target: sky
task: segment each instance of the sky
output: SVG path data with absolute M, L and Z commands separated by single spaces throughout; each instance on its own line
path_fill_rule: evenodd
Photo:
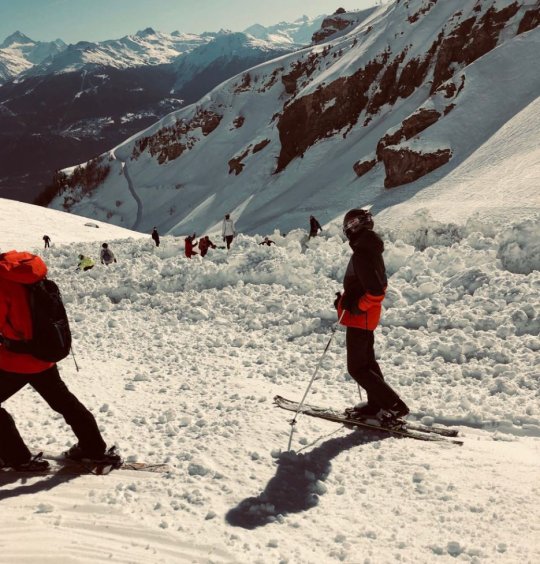
M 349 10 L 363 9 L 375 4 L 379 0 L 273 0 L 266 2 L 258 0 L 24 0 L 0 0 L 0 42 L 9 35 L 18 30 L 35 40 L 48 41 L 59 38 L 70 44 L 79 41 L 97 41 L 122 37 L 147 27 L 166 32 L 176 31 L 199 33 L 206 31 L 216 31 L 223 28 L 239 32 L 255 23 L 270 25 L 283 21 L 292 21 L 304 15 L 313 16 L 334 12 L 339 6 Z

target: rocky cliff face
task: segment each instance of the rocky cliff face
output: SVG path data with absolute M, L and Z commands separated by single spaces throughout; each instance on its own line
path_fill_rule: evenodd
M 135 183 L 138 176 L 144 187 L 159 183 L 164 200 L 177 198 L 177 193 L 163 188 L 181 180 L 184 210 L 162 223 L 163 230 L 179 231 L 192 229 L 197 220 L 210 223 L 234 207 L 270 223 L 275 216 L 270 209 L 312 205 L 324 209 L 323 198 L 337 198 L 350 206 L 352 189 L 358 204 L 365 187 L 393 188 L 425 178 L 436 178 L 460 163 L 538 91 L 540 80 L 531 59 L 538 43 L 540 4 L 524 0 L 487 0 L 460 3 L 437 0 L 397 0 L 373 10 L 360 24 L 344 24 L 353 20 L 349 13 L 333 14 L 321 28 L 336 29 L 339 33 L 321 38 L 323 42 L 253 68 L 222 84 L 194 105 L 168 116 L 149 130 L 120 146 L 114 153 L 132 157 L 128 163 Z M 212 126 L 204 133 L 198 122 L 201 111 L 212 117 Z M 95 210 L 99 218 L 98 206 L 86 196 L 77 211 Z M 149 223 L 156 223 L 157 202 L 148 201 Z M 93 198 L 98 201 L 100 190 L 116 191 L 111 175 Z
M 502 32 L 518 14 L 519 29 L 528 29 L 537 20 L 539 8 L 520 14 L 524 6 L 518 2 L 513 2 L 498 10 L 495 4 L 484 10 L 478 2 L 469 17 L 461 20 L 462 12 L 456 12 L 448 19 L 422 54 L 409 57 L 410 45 L 395 53 L 389 47 L 351 75 L 318 86 L 314 92 L 303 96 L 298 95 L 298 89 L 305 85 L 313 74 L 328 65 L 328 58 L 344 57 L 343 47 L 336 51 L 332 45 L 319 53 L 311 53 L 305 61 L 295 62 L 291 71 L 282 77 L 286 91 L 296 97 L 284 109 L 278 124 L 281 146 L 276 172 L 281 172 L 295 158 L 303 155 L 309 147 L 339 131 L 344 135 L 362 119 L 365 127 L 380 113 L 382 108 L 395 105 L 399 97 L 404 100 L 429 83 L 432 97 L 442 92 L 447 100 L 455 98 L 464 87 L 463 78 L 458 88 L 455 83 L 460 69 L 464 68 L 494 48 L 500 40 Z M 383 148 L 414 136 L 434 123 L 441 117 L 442 112 L 423 108 L 404 120 L 396 132 L 384 136 L 377 145 L 377 158 L 381 160 Z M 399 176 L 403 168 L 390 162 L 397 159 L 410 160 L 409 152 L 386 151 L 385 168 L 392 171 L 385 183 L 385 187 L 394 187 L 411 181 L 448 161 L 446 149 L 443 157 L 429 158 L 429 166 L 417 166 L 414 174 Z M 406 20 L 413 25 L 433 9 L 438 0 L 426 0 L 422 3 L 416 3 L 416 9 Z M 323 28 L 347 27 L 340 19 L 345 14 L 336 14 L 323 22 Z M 367 28 L 364 34 L 369 34 L 371 30 Z
M 312 43 L 321 43 L 330 39 L 334 39 L 343 34 L 351 30 L 365 20 L 377 9 L 374 7 L 366 10 L 349 12 L 340 7 L 334 14 L 323 19 L 320 29 L 315 32 L 312 37 Z

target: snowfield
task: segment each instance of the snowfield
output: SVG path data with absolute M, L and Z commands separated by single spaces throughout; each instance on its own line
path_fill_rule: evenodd
M 128 460 L 169 463 L 172 472 L 158 475 L 119 470 L 105 477 L 56 475 L 24 478 L 0 473 L 1 525 L 0 562 L 120 562 L 431 563 L 435 562 L 532 563 L 540 561 L 540 387 L 538 379 L 540 258 L 538 215 L 497 224 L 473 216 L 463 225 L 443 223 L 421 210 L 379 230 L 385 241 L 389 286 L 382 323 L 376 333 L 376 348 L 384 374 L 412 408 L 412 419 L 456 426 L 464 442 L 464 446 L 391 438 L 383 434 L 346 430 L 340 425 L 303 416 L 298 419 L 291 453 L 286 453 L 291 413 L 272 407 L 274 394 L 300 400 L 328 340 L 335 315 L 332 303 L 351 253 L 336 227 L 330 224 L 319 238 L 309 241 L 302 230 L 270 234 L 276 247 L 258 246 L 263 237 L 238 236 L 230 252 L 217 248 L 205 258 L 184 259 L 182 238 L 165 237 L 157 249 L 149 238 L 107 239 L 119 263 L 74 273 L 75 257 L 81 252 L 97 258 L 100 241 L 80 241 L 79 228 L 66 225 L 60 238 L 77 242 L 54 246 L 44 257 L 62 290 L 71 321 L 79 373 L 70 357 L 59 364 L 66 383 L 95 414 L 109 444 L 115 443 Z M 28 388 L 5 403 L 32 450 L 59 453 L 74 442 L 69 428 Z M 344 331 L 338 329 L 307 402 L 339 408 L 359 402 L 357 387 L 346 373 Z M 22 222 L 6 220 L 8 231 L 26 241 Z

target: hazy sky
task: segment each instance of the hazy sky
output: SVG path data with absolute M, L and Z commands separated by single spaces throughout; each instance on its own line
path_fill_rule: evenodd
M 303 15 L 314 16 L 326 13 L 333 13 L 339 6 L 349 10 L 361 9 L 374 5 L 379 0 L 0 0 L 0 43 L 7 36 L 18 30 L 35 40 L 51 40 L 59 37 L 70 44 L 81 40 L 94 41 L 116 38 L 150 27 L 167 32 L 178 31 L 199 33 L 205 31 L 216 31 L 222 28 L 240 31 L 255 23 L 266 25 L 297 19 Z

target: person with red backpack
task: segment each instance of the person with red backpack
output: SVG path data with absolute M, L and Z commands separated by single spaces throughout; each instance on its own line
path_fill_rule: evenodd
M 41 457 L 42 453 L 33 456 L 20 435 L 12 417 L 1 405 L 29 383 L 53 410 L 61 414 L 79 440 L 63 455 L 70 459 L 79 460 L 106 461 L 112 464 L 120 464 L 120 457 L 111 449 L 107 450 L 93 414 L 69 390 L 60 377 L 56 362 L 68 355 L 71 348 L 71 335 L 67 318 L 58 288 L 54 282 L 46 278 L 47 267 L 40 257 L 26 252 L 9 251 L 0 255 L 0 455 L 1 465 L 21 471 L 46 471 L 50 464 Z
M 347 367 L 350 375 L 367 393 L 367 404 L 348 409 L 347 413 L 355 417 L 376 417 L 380 419 L 389 420 L 404 417 L 409 414 L 409 409 L 394 390 L 386 383 L 380 367 L 375 358 L 374 345 L 374 331 L 378 325 L 387 286 L 387 277 L 383 258 L 384 244 L 380 237 L 373 231 L 374 223 L 370 211 L 362 209 L 353 209 L 346 213 L 343 222 L 343 232 L 348 239 L 353 252 L 346 271 L 343 284 L 344 294 L 338 293 L 334 303 L 340 323 L 346 326 Z

